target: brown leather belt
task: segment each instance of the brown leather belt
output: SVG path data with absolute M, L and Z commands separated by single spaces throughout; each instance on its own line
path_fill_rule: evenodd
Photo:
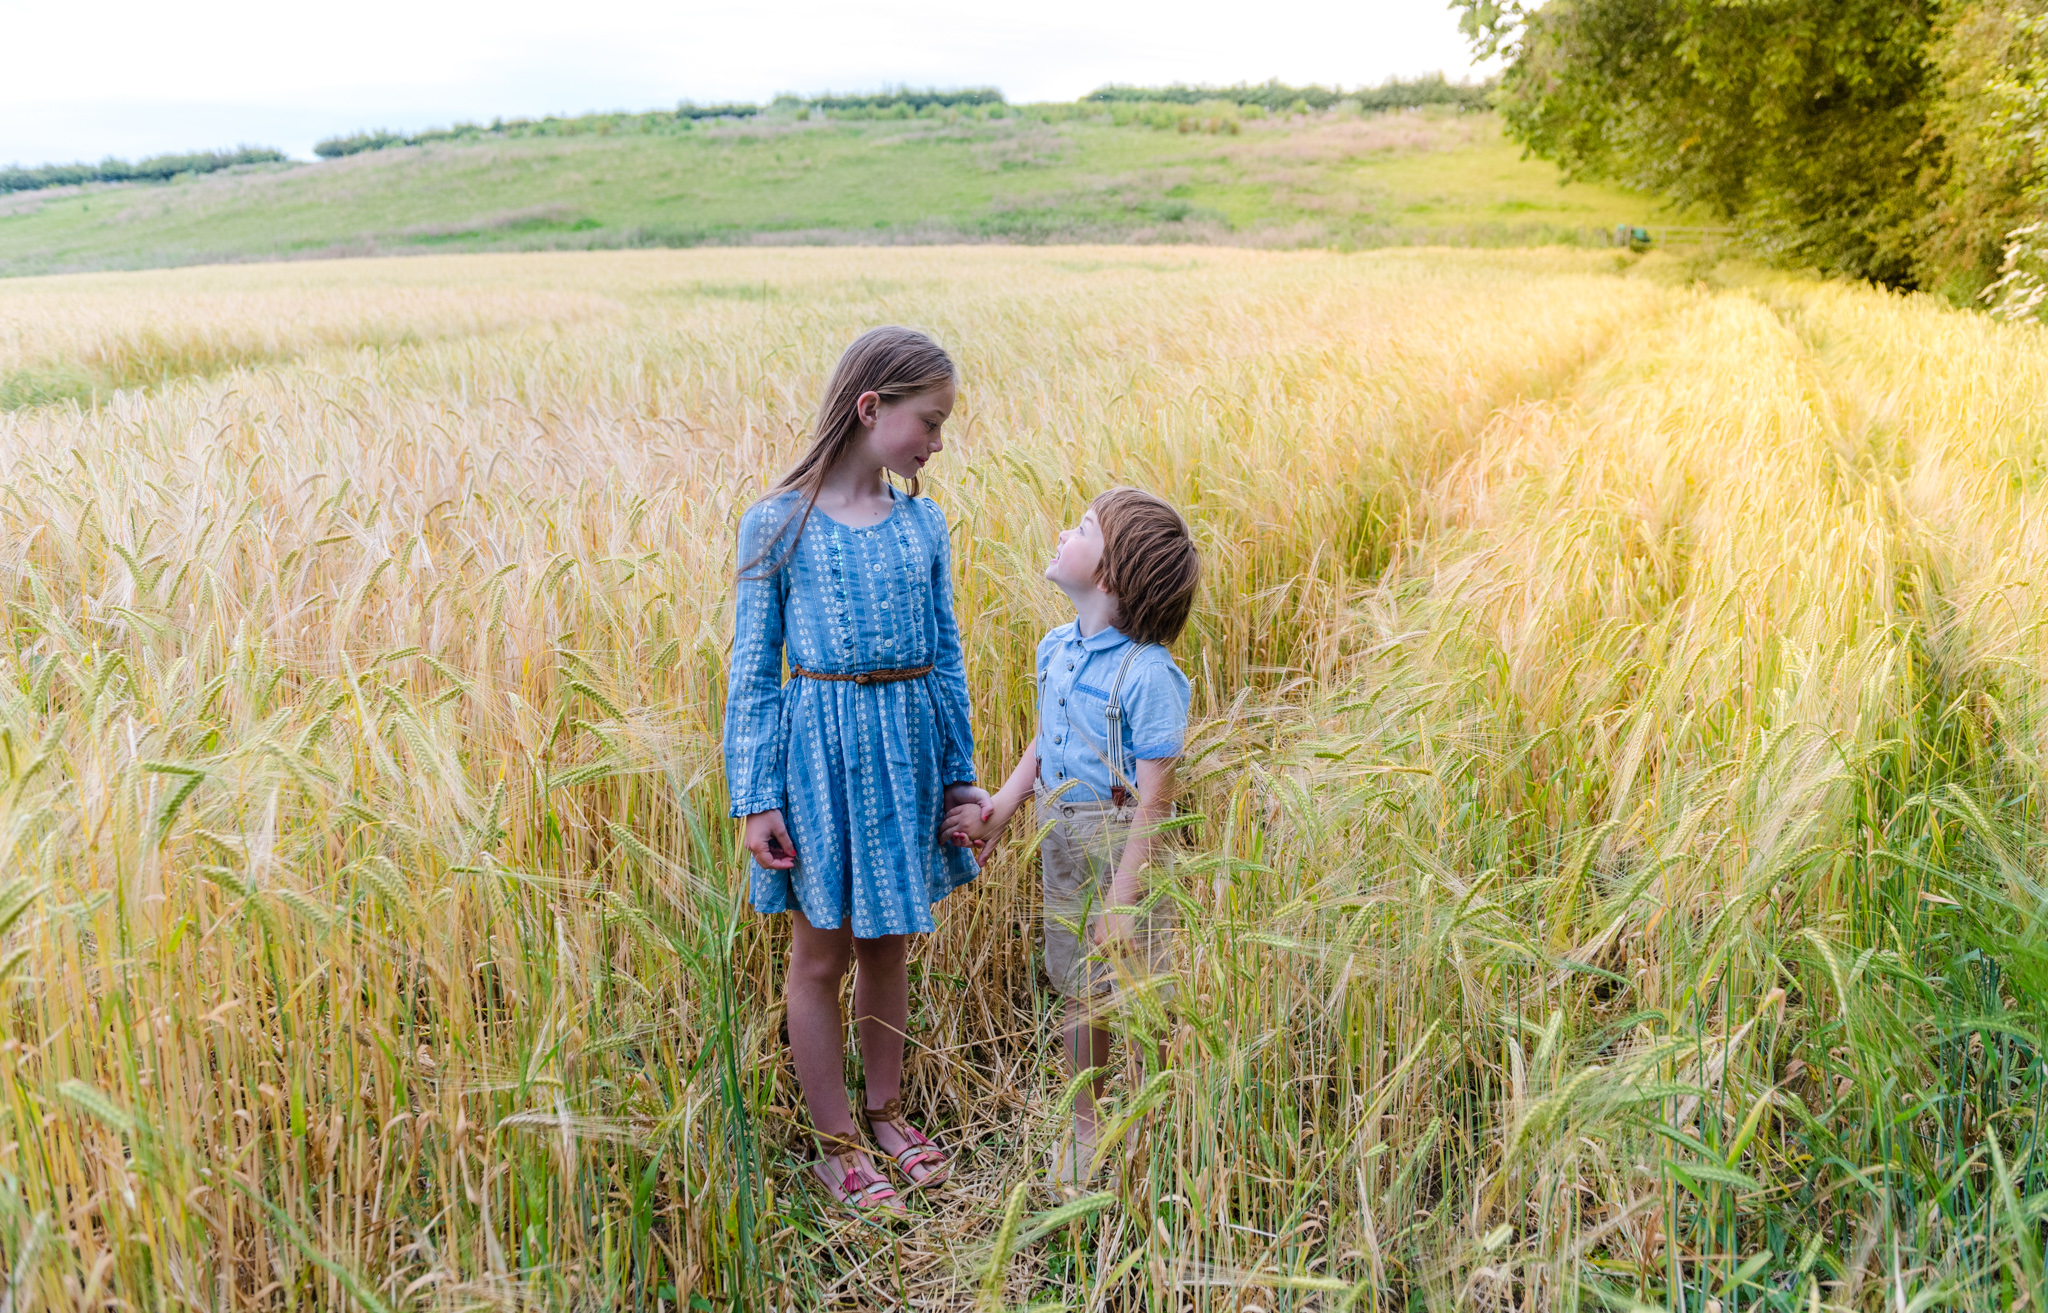
M 851 682 L 863 685 L 898 682 L 919 678 L 931 672 L 934 667 L 930 664 L 912 668 L 870 671 L 851 674 L 836 674 L 808 671 L 791 663 L 790 670 L 792 676 L 832 682 Z

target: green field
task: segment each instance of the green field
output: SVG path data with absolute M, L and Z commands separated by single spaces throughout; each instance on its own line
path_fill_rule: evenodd
M 0 274 L 17 275 L 237 261 L 437 251 L 568 249 L 763 243 L 875 244 L 974 241 L 1200 242 L 1259 246 L 1518 245 L 1592 241 L 1618 221 L 1651 216 L 1655 202 L 1615 188 L 1561 181 L 1551 164 L 1521 158 L 1492 115 L 1426 109 L 1364 116 L 1343 112 L 1239 121 L 1236 132 L 1120 126 L 1065 106 L 993 121 L 968 115 L 902 120 L 771 119 L 656 133 L 513 138 L 390 149 L 323 163 L 256 166 L 158 184 L 90 185 L 0 197 Z

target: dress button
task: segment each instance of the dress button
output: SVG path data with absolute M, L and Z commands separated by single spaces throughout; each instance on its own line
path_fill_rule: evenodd
M 1058 700 L 1058 705 L 1064 706 L 1067 700 L 1063 697 Z

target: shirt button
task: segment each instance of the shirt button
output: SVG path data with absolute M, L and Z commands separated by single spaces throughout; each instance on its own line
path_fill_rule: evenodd
M 1067 700 L 1063 697 L 1058 700 L 1058 705 L 1064 706 L 1066 701 Z

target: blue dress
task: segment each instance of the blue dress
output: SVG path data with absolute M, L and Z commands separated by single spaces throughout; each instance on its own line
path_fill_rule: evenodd
M 800 907 L 813 926 L 836 929 L 849 919 L 857 938 L 932 931 L 931 905 L 979 873 L 970 851 L 940 840 L 944 787 L 975 781 L 964 659 L 952 605 L 949 538 L 943 515 L 930 500 L 892 491 L 893 510 L 876 525 L 852 529 L 814 509 L 792 553 L 786 535 L 805 503 L 795 490 L 768 497 L 741 516 L 738 550 L 742 568 L 768 552 L 766 561 L 745 572 L 757 576 L 789 553 L 780 571 L 739 581 L 723 740 L 731 812 L 736 817 L 779 808 L 796 846 L 799 864 L 785 873 L 750 863 L 752 905 L 765 914 Z M 920 679 L 869 685 L 783 676 L 785 655 L 792 666 L 832 674 L 934 666 Z

